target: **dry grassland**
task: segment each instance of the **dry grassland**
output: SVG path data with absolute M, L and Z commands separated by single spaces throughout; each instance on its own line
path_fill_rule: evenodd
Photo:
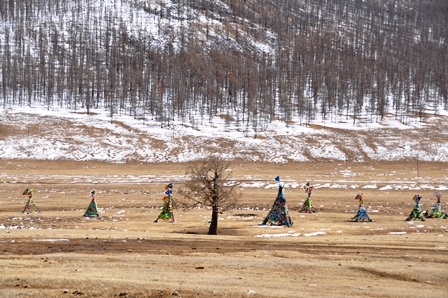
M 430 209 L 435 200 L 428 185 L 435 187 L 448 186 L 448 165 L 441 163 L 420 163 L 418 169 L 416 162 L 347 163 L 302 163 L 274 164 L 234 162 L 233 176 L 243 184 L 241 207 L 221 214 L 218 236 L 206 236 L 211 213 L 209 209 L 176 210 L 176 223 L 152 223 L 160 211 L 163 187 L 168 182 L 174 182 L 174 197 L 185 179 L 186 164 L 148 164 L 138 163 L 116 164 L 88 162 L 1 160 L 0 168 L 0 297 L 312 297 L 445 297 L 448 292 L 448 219 L 429 219 L 424 222 L 406 222 L 405 218 L 412 208 L 412 196 L 419 192 L 422 196 L 423 209 Z M 285 194 L 295 226 L 276 228 L 259 226 L 275 198 L 277 190 L 273 178 L 279 174 L 286 183 Z M 308 181 L 320 186 L 313 191 L 313 202 L 320 212 L 313 214 L 301 214 L 296 211 L 307 195 L 298 188 Z M 358 191 L 362 191 L 373 222 L 357 223 L 349 221 L 358 207 L 354 197 Z M 26 186 L 34 188 L 34 200 L 43 212 L 33 215 L 20 213 L 27 199 L 21 193 Z M 82 216 L 90 201 L 89 191 L 96 189 L 101 218 L 87 220 Z

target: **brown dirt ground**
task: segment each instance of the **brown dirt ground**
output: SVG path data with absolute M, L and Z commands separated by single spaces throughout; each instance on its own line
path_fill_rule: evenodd
M 273 188 L 259 187 L 245 187 L 242 191 L 241 207 L 221 214 L 218 236 L 206 236 L 211 211 L 207 209 L 175 210 L 177 223 L 152 223 L 160 211 L 163 185 L 173 180 L 175 187 L 174 197 L 185 179 L 186 164 L 151 164 L 137 163 L 115 164 L 92 162 L 1 160 L 0 165 L 0 242 L 0 297 L 275 297 L 414 297 L 444 297 L 448 291 L 448 220 L 430 219 L 424 222 L 405 222 L 405 218 L 412 208 L 412 196 L 420 191 L 424 210 L 433 204 L 432 190 L 416 190 L 423 185 L 448 185 L 448 165 L 443 163 L 420 163 L 418 174 L 415 162 L 389 162 L 349 164 L 338 162 L 274 164 L 234 162 L 233 177 L 244 183 L 272 182 Z M 285 194 L 295 226 L 288 228 L 258 227 L 271 205 L 277 192 L 273 178 L 279 174 L 286 183 Z M 347 185 L 348 189 L 327 187 L 315 188 L 312 199 L 319 212 L 314 214 L 300 214 L 296 211 L 306 197 L 299 188 L 288 187 L 296 183 L 302 185 L 308 181 L 316 184 Z M 358 205 L 354 198 L 359 190 L 363 190 L 366 206 L 371 206 L 373 222 L 357 223 L 349 221 Z M 21 193 L 25 187 L 35 188 L 34 200 L 43 212 L 33 215 L 20 213 L 27 199 Z M 81 217 L 89 203 L 89 192 L 95 188 L 101 215 L 100 219 L 86 219 Z M 402 186 L 387 190 L 378 190 L 387 185 Z M 272 237 L 287 234 L 291 237 Z

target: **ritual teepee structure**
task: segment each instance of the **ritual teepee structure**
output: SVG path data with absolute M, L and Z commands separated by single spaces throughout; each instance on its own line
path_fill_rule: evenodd
M 433 207 L 430 214 L 427 210 L 424 215 L 424 216 L 428 218 L 439 218 L 446 219 L 448 216 L 445 212 L 441 199 L 442 193 L 436 192 L 432 195 L 435 196 L 437 198 L 437 202 L 436 203 Z
M 298 212 L 301 213 L 312 213 L 317 212 L 317 210 L 314 206 L 313 208 L 313 203 L 311 197 L 313 187 L 309 182 L 301 188 L 307 193 L 307 197 L 301 207 Z
M 39 213 L 40 211 L 39 209 L 32 198 L 34 190 L 30 188 L 26 188 L 23 192 L 22 194 L 24 195 L 28 195 L 28 200 L 22 212 L 22 213 L 29 214 Z
M 170 222 L 175 223 L 173 208 L 174 200 L 173 201 L 172 190 L 173 186 L 171 182 L 166 187 L 163 199 L 164 203 L 161 212 L 157 218 L 154 222 L 157 223 L 159 219 Z
M 85 213 L 84 212 L 84 217 L 99 217 L 96 200 L 95 190 L 94 190 L 90 192 L 91 201 Z
M 407 218 L 406 217 L 406 221 L 416 220 L 420 220 L 425 221 L 425 217 L 423 216 L 423 212 L 422 212 L 420 203 L 421 197 L 420 195 L 414 195 L 413 199 L 415 202 L 415 204 L 411 212 Z
M 291 218 L 286 204 L 286 200 L 283 192 L 284 186 L 280 181 L 280 177 L 278 175 L 275 179 L 275 181 L 279 182 L 279 188 L 277 196 L 271 209 L 268 214 L 263 221 L 262 225 L 280 226 L 285 225 L 289 227 L 293 225 L 293 222 Z
M 357 222 L 366 220 L 370 222 L 373 220 L 370 218 L 366 209 L 363 205 L 363 192 L 362 194 L 361 192 L 356 195 L 355 199 L 359 201 L 359 206 L 356 215 L 351 219 Z

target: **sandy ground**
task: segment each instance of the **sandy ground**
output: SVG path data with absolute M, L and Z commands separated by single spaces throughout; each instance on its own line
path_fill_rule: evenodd
M 430 209 L 434 202 L 433 191 L 448 187 L 448 163 L 421 163 L 417 166 L 416 162 L 347 164 L 330 162 L 312 163 L 270 164 L 234 162 L 234 178 L 243 183 L 240 208 L 220 214 L 219 236 L 206 236 L 211 211 L 205 208 L 190 210 L 176 210 L 176 223 L 154 222 L 161 209 L 164 184 L 174 182 L 174 199 L 181 199 L 176 193 L 185 180 L 186 164 L 148 164 L 138 163 L 116 164 L 84 162 L 1 160 L 0 168 L 0 297 L 301 297 L 445 297 L 448 292 L 448 219 L 431 219 L 406 223 L 405 218 L 412 208 L 414 194 L 421 193 L 423 210 Z M 259 226 L 274 201 L 277 191 L 273 178 L 279 174 L 286 183 L 285 194 L 295 226 L 278 228 Z M 314 214 L 301 214 L 297 211 L 307 195 L 299 188 L 308 181 L 316 185 L 312 198 L 319 212 Z M 373 222 L 356 223 L 350 221 L 357 207 L 354 197 L 360 190 L 364 193 L 365 203 Z M 30 215 L 20 213 L 28 198 L 20 194 L 26 186 L 34 188 L 34 199 L 42 213 Z M 89 191 L 96 189 L 101 218 L 88 220 L 82 216 L 90 201 Z

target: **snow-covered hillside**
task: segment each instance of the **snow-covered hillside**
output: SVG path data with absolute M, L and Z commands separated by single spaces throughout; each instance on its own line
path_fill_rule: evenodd
M 171 126 L 174 121 L 182 121 L 194 127 L 203 122 L 214 122 L 217 115 L 225 116 L 229 126 L 237 126 L 242 130 L 269 131 L 276 121 L 311 124 L 320 119 L 339 125 L 338 117 L 343 114 L 356 120 L 370 114 L 370 122 L 382 121 L 392 114 L 407 125 L 410 118 L 427 114 L 441 115 L 448 110 L 448 52 L 448 5 L 446 1 L 410 0 L 383 1 L 371 0 L 308 1 L 285 0 L 210 1 L 196 0 L 89 0 L 27 1 L 0 1 L 0 102 L 4 108 L 11 106 L 45 106 L 49 109 L 60 108 L 69 110 L 102 108 L 112 113 L 155 119 L 163 126 Z
M 309 0 L 305 1 L 285 0 L 210 1 L 194 0 L 87 0 L 29 1 L 0 1 L 0 158 L 95 160 L 118 162 L 133 160 L 148 162 L 184 162 L 216 153 L 228 158 L 270 162 L 321 160 L 355 161 L 416 159 L 430 161 L 448 161 L 448 51 L 448 5 L 446 1 Z
M 406 160 L 418 159 L 428 161 L 448 162 L 448 115 L 428 116 L 424 123 L 412 118 L 406 126 L 390 117 L 381 122 L 352 124 L 350 120 L 340 119 L 326 124 L 320 119 L 308 126 L 298 123 L 273 121 L 264 132 L 248 131 L 243 127 L 230 126 L 223 118 L 215 117 L 209 122 L 199 123 L 195 126 L 175 121 L 168 127 L 162 128 L 157 121 L 141 120 L 125 115 L 114 115 L 112 120 L 104 110 L 96 110 L 89 116 L 82 110 L 54 110 L 41 107 L 12 107 L 0 109 L 0 158 L 4 159 L 73 160 L 92 160 L 122 163 L 130 160 L 146 162 L 186 162 L 215 153 L 227 158 L 280 163 L 291 161 L 327 160 L 331 161 Z

